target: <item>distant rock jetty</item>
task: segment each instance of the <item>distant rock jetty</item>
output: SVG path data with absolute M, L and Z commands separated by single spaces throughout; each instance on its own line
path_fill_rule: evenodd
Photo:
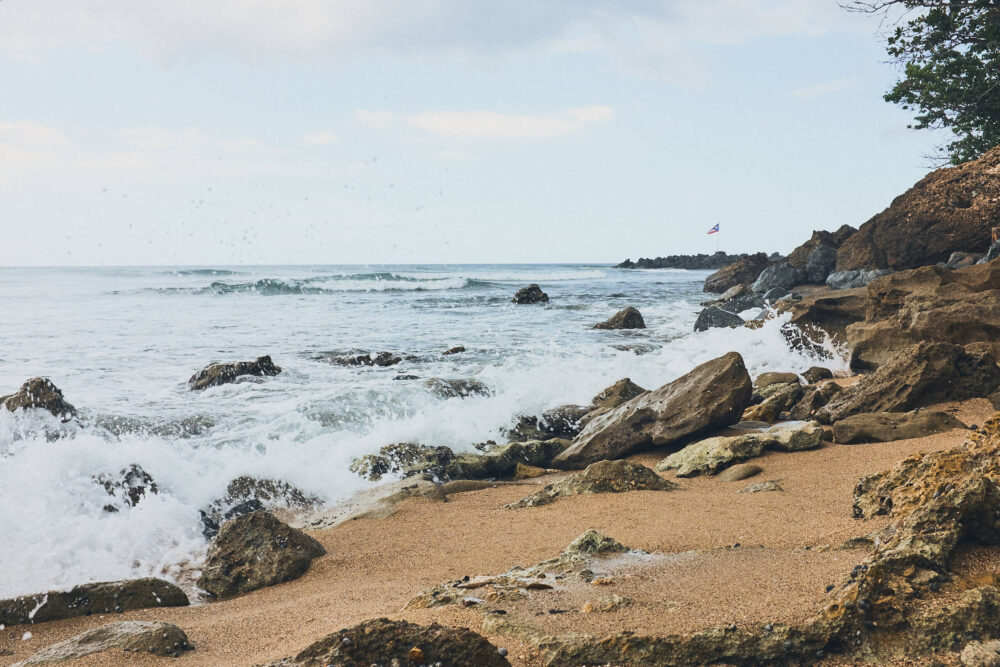
M 717 270 L 750 256 L 746 253 L 740 254 L 730 254 L 720 251 L 713 254 L 679 255 L 651 258 L 640 258 L 633 263 L 629 258 L 619 264 L 614 268 L 635 269 L 655 269 L 670 268 L 694 270 Z M 776 252 L 773 259 L 780 257 Z

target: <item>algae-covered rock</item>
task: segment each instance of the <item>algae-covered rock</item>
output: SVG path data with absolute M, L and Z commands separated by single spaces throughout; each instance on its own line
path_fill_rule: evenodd
M 439 475 L 443 474 L 443 468 L 455 458 L 454 452 L 446 446 L 429 446 L 412 443 L 394 443 L 380 447 L 378 454 L 365 455 L 354 460 L 349 467 L 351 471 L 371 481 L 378 481 L 387 475 L 408 475 L 426 473 Z
M 511 301 L 516 304 L 531 304 L 548 302 L 549 298 L 547 294 L 543 292 L 538 284 L 532 284 L 519 290 Z
M 77 412 L 75 408 L 65 400 L 61 390 L 47 378 L 35 377 L 24 382 L 18 392 L 4 396 L 0 396 L 0 405 L 12 412 L 21 409 L 39 409 L 44 410 L 66 422 L 76 416 Z
M 637 329 L 642 329 L 646 328 L 642 315 L 636 308 L 629 306 L 614 315 L 606 321 L 594 325 L 593 329 L 614 330 Z
M 139 653 L 160 656 L 178 657 L 183 653 L 194 648 L 183 631 L 176 626 L 169 623 L 144 621 L 124 621 L 104 625 L 87 631 L 66 640 L 50 645 L 27 659 L 12 666 L 41 664 L 74 660 L 90 655 L 116 649 L 129 653 Z
M 592 464 L 582 471 L 571 475 L 562 481 L 548 485 L 542 490 L 516 502 L 506 505 L 504 509 L 511 509 L 547 505 L 562 497 L 577 495 L 604 493 L 618 493 L 639 490 L 651 490 L 666 491 L 680 488 L 676 484 L 660 477 L 646 466 L 628 461 L 618 460 L 616 461 L 603 461 Z
M 554 438 L 542 441 L 513 442 L 490 451 L 484 454 L 459 454 L 441 468 L 443 477 L 449 479 L 482 479 L 512 476 L 516 470 L 518 463 L 534 466 L 546 467 L 550 465 L 555 457 L 566 449 L 570 444 L 569 440 Z
M 253 361 L 246 361 L 226 363 L 215 363 L 208 365 L 189 379 L 188 385 L 191 390 L 202 390 L 212 386 L 235 382 L 241 377 L 250 376 L 260 377 L 277 375 L 281 373 L 282 369 L 274 364 L 270 356 L 262 356 Z
M 492 392 L 486 384 L 478 380 L 470 378 L 460 379 L 429 378 L 422 383 L 436 396 L 443 399 L 454 398 L 465 398 L 473 396 L 489 396 Z
M 185 606 L 189 604 L 188 597 L 175 585 L 158 578 L 145 578 L 125 581 L 90 583 L 77 586 L 68 591 L 53 591 L 14 598 L 0 601 L 0 625 L 15 625 L 50 621 L 95 614 L 112 613 L 152 607 Z

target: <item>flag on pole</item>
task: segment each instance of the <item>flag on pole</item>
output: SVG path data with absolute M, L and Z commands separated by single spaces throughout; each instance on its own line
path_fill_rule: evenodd
M 718 223 L 712 227 L 708 232 L 708 234 L 712 234 L 720 232 L 719 231 L 719 223 Z

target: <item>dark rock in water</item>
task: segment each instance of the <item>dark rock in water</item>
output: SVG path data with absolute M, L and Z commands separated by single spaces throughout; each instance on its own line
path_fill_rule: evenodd
M 98 484 L 102 485 L 108 494 L 125 505 L 135 507 L 147 494 L 153 495 L 158 493 L 158 486 L 150 475 L 140 466 L 132 463 L 129 467 L 123 468 L 117 476 L 105 473 L 93 478 Z M 119 508 L 114 505 L 109 505 L 104 507 L 105 511 L 117 512 Z
M 258 377 L 278 375 L 282 370 L 272 362 L 271 356 L 262 356 L 253 361 L 247 361 L 227 363 L 215 363 L 208 365 L 189 379 L 188 385 L 191 390 L 201 390 L 214 386 L 235 382 L 239 377 L 248 376 L 254 376 Z
M 166 438 L 187 438 L 202 435 L 215 426 L 215 422 L 212 418 L 202 415 L 193 416 L 181 419 L 159 422 L 146 419 L 119 415 L 95 415 L 93 425 L 104 429 L 117 436 L 129 434 L 151 435 Z
M 619 312 L 604 322 L 594 325 L 594 329 L 616 330 L 629 329 L 642 329 L 646 328 L 643 318 L 639 311 L 633 307 L 629 306 Z
M 954 251 L 985 252 L 991 244 L 991 227 L 1000 225 L 1000 179 L 996 176 L 1000 165 L 1000 150 L 994 148 L 979 158 L 955 167 L 939 169 L 928 174 L 910 189 L 894 199 L 889 207 L 866 222 L 838 250 L 837 271 L 878 268 L 900 270 L 945 262 Z
M 25 381 L 17 393 L 0 397 L 0 405 L 11 411 L 31 408 L 45 410 L 66 422 L 77 415 L 76 409 L 64 399 L 62 391 L 46 378 L 36 377 Z
M 424 385 L 428 387 L 432 393 L 440 398 L 453 398 L 457 397 L 464 398 L 477 395 L 484 396 L 488 396 L 492 393 L 488 387 L 481 381 L 474 379 L 453 379 L 432 378 L 425 380 Z
M 421 665 L 438 665 L 442 667 L 509 667 L 509 663 L 500 651 L 479 634 L 464 628 L 453 628 L 435 624 L 422 626 L 407 622 L 378 618 L 331 634 L 309 646 L 295 656 L 272 663 L 267 667 L 308 667 L 332 665 L 343 667 L 368 667 L 372 665 L 398 665 L 402 667 Z
M 921 410 L 903 413 L 893 412 L 861 413 L 852 415 L 833 424 L 833 442 L 845 444 L 867 442 L 884 442 L 921 437 L 956 429 L 966 429 L 965 425 L 953 416 L 943 411 L 929 410 Z
M 982 254 L 978 253 L 958 252 L 954 252 L 949 257 L 945 264 L 946 268 L 953 270 L 973 265 L 983 258 Z
M 994 356 L 987 351 L 967 349 L 950 343 L 924 342 L 906 348 L 895 354 L 873 374 L 865 376 L 854 385 L 845 389 L 818 411 L 816 416 L 822 423 L 834 423 L 854 414 L 864 412 L 901 412 L 944 401 L 953 401 L 988 396 L 1000 386 L 1000 369 Z
M 538 284 L 532 284 L 527 287 L 520 289 L 513 298 L 512 302 L 516 304 L 531 304 L 543 302 L 547 302 L 549 298 L 547 294 L 543 292 Z
M 420 379 L 420 376 L 409 374 L 399 374 L 395 376 L 394 375 L 393 380 L 400 381 L 404 381 L 415 380 Z
M 805 281 L 805 274 L 804 270 L 796 268 L 787 263 L 773 264 L 764 269 L 753 284 L 752 289 L 758 293 L 764 293 L 774 288 L 790 289 L 796 285 L 801 284 Z
M 667 268 L 693 270 L 718 270 L 751 256 L 746 254 L 739 254 L 729 255 L 721 250 L 713 254 L 673 255 L 665 257 L 647 258 L 641 258 L 635 262 L 627 259 L 614 268 L 660 269 Z M 766 257 L 764 253 L 757 253 Z
M 514 427 L 503 434 L 512 441 L 521 442 L 531 440 L 542 440 L 550 438 L 573 438 L 581 431 L 580 420 L 594 408 L 590 406 L 564 405 L 545 412 L 541 417 L 529 416 L 521 416 Z
M 226 494 L 221 498 L 217 499 L 200 512 L 204 536 L 210 539 L 217 534 L 222 523 L 228 520 L 270 507 L 285 507 L 295 509 L 302 509 L 315 506 L 320 503 L 320 499 L 305 494 L 296 487 L 281 480 L 242 476 L 234 479 L 227 486 Z
M 601 392 L 592 399 L 592 405 L 596 408 L 613 409 L 642 394 L 647 391 L 627 378 L 623 378 Z
M 698 316 L 694 325 L 694 332 L 705 331 L 711 328 L 720 328 L 742 326 L 745 322 L 740 316 L 715 306 L 711 306 L 701 311 Z
M 381 447 L 378 454 L 370 454 L 355 459 L 350 466 L 351 471 L 371 481 L 379 481 L 384 475 L 409 475 L 421 473 L 431 474 L 440 477 L 444 475 L 444 467 L 454 459 L 454 452 L 446 446 L 429 446 L 411 443 L 395 443 Z
M 657 475 L 653 470 L 643 465 L 624 460 L 610 461 L 595 462 L 584 470 L 573 474 L 561 481 L 547 486 L 540 491 L 513 503 L 506 505 L 503 509 L 512 509 L 545 505 L 552 503 L 558 498 L 567 496 L 603 493 L 620 493 L 629 491 L 646 490 L 668 491 L 680 488 L 678 485 Z
M 752 383 L 739 353 L 730 353 L 698 366 L 687 374 L 664 386 L 636 397 L 615 409 L 591 420 L 569 448 L 552 461 L 557 467 L 580 468 L 600 460 L 619 458 L 643 448 L 665 445 L 738 422 L 752 395 Z
M 54 591 L 18 597 L 13 599 L 0 601 L 0 625 L 15 625 L 44 622 L 95 614 L 114 613 L 142 608 L 184 606 L 189 604 L 187 596 L 175 585 L 156 577 L 132 580 L 83 584 L 68 591 Z
M 828 368 L 817 366 L 813 366 L 803 373 L 802 376 L 808 384 L 814 384 L 822 380 L 833 378 L 833 373 Z
M 381 351 L 374 356 L 367 354 L 340 356 L 323 356 L 322 360 L 335 365 L 349 366 L 388 367 L 402 362 L 403 358 L 387 351 Z
M 220 599 L 292 580 L 302 576 L 309 568 L 313 559 L 326 554 L 325 549 L 314 539 L 282 522 L 269 513 L 261 511 L 239 517 L 225 523 L 209 548 L 202 574 L 197 583 L 199 587 Z
M 185 633 L 178 627 L 169 623 L 145 621 L 123 621 L 108 624 L 86 631 L 71 638 L 48 646 L 18 665 L 26 665 L 62 662 L 78 659 L 86 656 L 111 650 L 120 650 L 126 653 L 139 653 L 167 657 L 177 657 L 186 651 L 194 649 Z
M 466 351 L 466 347 L 460 345 L 451 348 L 447 350 L 442 353 L 444 355 L 451 355 L 461 353 Z
M 706 278 L 703 288 L 704 292 L 723 293 L 736 285 L 753 283 L 764 269 L 770 264 L 770 260 L 765 253 L 757 253 L 752 255 L 746 255 L 718 270 Z
M 826 280 L 826 286 L 833 290 L 843 290 L 863 287 L 880 277 L 890 274 L 891 270 L 881 269 L 877 269 L 867 270 L 860 269 L 856 270 L 840 271 L 829 274 Z

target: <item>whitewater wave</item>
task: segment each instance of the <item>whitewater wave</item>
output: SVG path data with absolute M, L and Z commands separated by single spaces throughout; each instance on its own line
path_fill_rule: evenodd
M 241 283 L 214 282 L 198 291 L 205 293 L 227 294 L 240 293 L 254 293 L 266 296 L 281 295 L 317 295 L 356 291 L 360 292 L 407 291 L 430 291 L 460 289 L 467 286 L 469 281 L 462 278 L 418 279 L 389 274 L 376 274 L 339 275 L 300 279 L 288 279 L 266 278 L 251 282 Z

